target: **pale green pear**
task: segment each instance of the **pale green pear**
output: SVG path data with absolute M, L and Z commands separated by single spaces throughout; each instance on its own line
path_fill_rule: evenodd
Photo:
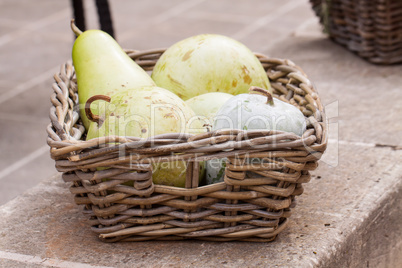
M 102 113 L 100 122 L 91 122 L 87 135 L 87 140 L 100 137 L 113 135 L 124 136 L 132 136 L 144 138 L 167 133 L 183 133 L 197 134 L 207 131 L 202 122 L 185 102 L 170 91 L 155 86 L 153 87 L 144 87 L 140 89 L 121 91 L 112 95 L 110 101 L 107 105 Z M 170 162 L 153 163 L 153 180 L 155 184 L 161 184 L 179 187 L 185 187 L 187 163 L 178 160 Z M 201 173 L 205 164 L 201 163 Z
M 210 93 L 205 93 L 191 98 L 185 101 L 188 106 L 194 111 L 196 115 L 201 116 L 204 121 L 206 125 L 212 126 L 216 114 L 223 104 L 233 96 L 232 94 L 221 92 L 208 92 Z
M 268 90 L 272 93 L 271 86 L 265 70 L 260 61 L 250 49 L 238 41 L 226 36 L 217 34 L 200 34 L 182 40 L 169 47 L 161 56 L 155 65 L 151 75 L 157 86 L 165 88 L 173 92 L 183 99 L 187 100 L 193 97 L 210 92 L 223 92 L 235 95 L 243 93 L 247 93 L 250 86 L 257 86 Z
M 90 123 L 84 111 L 84 105 L 91 96 L 100 94 L 109 96 L 121 90 L 125 90 L 130 89 L 134 90 L 146 86 L 153 86 L 155 84 L 149 75 L 136 63 L 129 57 L 115 40 L 108 34 L 100 30 L 88 30 L 78 35 L 74 43 L 72 51 L 72 59 L 76 74 L 81 116 L 84 126 L 88 129 Z M 92 110 L 94 114 L 98 113 L 94 102 Z

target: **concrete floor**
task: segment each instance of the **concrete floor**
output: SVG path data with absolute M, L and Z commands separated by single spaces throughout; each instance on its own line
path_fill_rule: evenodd
M 306 246 L 305 251 L 310 253 L 305 264 L 323 261 L 322 257 L 312 254 L 314 233 L 297 225 L 299 221 L 304 225 L 308 220 L 303 217 L 321 218 L 322 224 L 330 222 L 332 228 L 320 229 L 321 234 L 330 230 L 334 235 L 329 237 L 322 234 L 321 239 L 345 239 L 349 229 L 339 236 L 338 232 L 344 228 L 353 228 L 367 216 L 373 217 L 378 210 L 379 200 L 400 200 L 394 191 L 392 195 L 387 189 L 400 189 L 401 170 L 402 126 L 402 66 L 377 66 L 369 63 L 329 40 L 324 36 L 307 0 L 246 0 L 139 0 L 135 1 L 113 0 L 111 7 L 117 40 L 124 48 L 143 49 L 166 47 L 186 37 L 202 33 L 220 33 L 237 39 L 255 51 L 274 57 L 290 59 L 303 68 L 318 89 L 330 121 L 330 139 L 328 149 L 321 161 L 314 180 L 305 186 L 306 190 L 299 203 L 304 208 L 294 215 L 292 229 L 283 236 L 284 250 L 294 242 L 293 238 L 306 241 L 296 236 L 301 233 L 310 238 L 310 247 Z M 42 181 L 61 180 L 56 174 L 54 163 L 50 158 L 46 141 L 46 127 L 49 123 L 50 95 L 52 91 L 53 75 L 62 63 L 70 59 L 73 35 L 68 26 L 72 12 L 68 0 L 0 0 L 0 205 L 9 202 L 4 211 L 15 207 L 22 199 L 11 200 L 25 192 L 32 193 L 42 193 L 38 189 L 33 192 L 28 191 Z M 98 28 L 93 1 L 85 1 L 89 28 Z M 23 254 L 68 259 L 67 255 L 53 251 L 49 254 L 28 251 Z M 345 247 L 363 260 L 371 251 Z M 312 209 L 317 203 L 326 208 L 324 214 L 316 214 Z M 383 263 L 386 256 L 380 249 L 378 255 L 372 263 Z M 365 236 L 363 225 L 359 225 L 360 237 Z M 361 262 L 355 261 L 348 267 L 358 267 Z M 134 251 L 129 246 L 123 255 Z M 375 249 L 377 244 L 370 242 L 369 246 Z M 174 265 L 174 260 L 169 258 L 168 263 Z M 64 234 L 61 227 L 54 229 Z M 16 235 L 14 242 L 23 237 Z M 3 226 L 10 226 L 6 219 Z M 12 258 L 4 259 L 4 265 Z M 84 256 L 78 261 L 86 262 Z M 330 258 L 331 254 L 325 253 L 326 258 Z M 26 200 L 36 200 L 32 196 Z M 333 259 L 333 263 L 343 263 Z M 73 206 L 64 205 L 71 210 Z M 97 242 L 91 241 L 96 248 Z M 43 210 L 47 203 L 42 203 Z

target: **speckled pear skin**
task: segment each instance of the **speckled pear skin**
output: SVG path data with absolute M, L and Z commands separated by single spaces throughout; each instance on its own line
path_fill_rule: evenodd
M 266 73 L 260 62 L 250 49 L 238 41 L 223 35 L 213 34 L 201 34 L 184 39 L 174 44 L 165 51 L 156 64 L 154 68 L 151 76 L 157 85 L 172 91 L 184 100 L 187 100 L 193 97 L 210 92 L 223 92 L 235 95 L 243 93 L 247 93 L 250 86 L 257 86 L 268 90 L 272 93 L 271 87 Z
M 88 131 L 87 140 L 100 137 L 113 135 L 122 136 L 132 136 L 144 138 L 167 133 L 184 133 L 197 134 L 207 131 L 203 124 L 189 107 L 181 99 L 171 92 L 159 87 L 145 87 L 140 90 L 130 90 L 114 94 L 103 112 L 104 116 L 104 121 L 100 126 L 97 122 L 92 122 Z M 167 164 L 166 162 L 158 163 L 153 163 L 153 180 L 155 184 L 161 184 L 179 187 L 184 187 L 187 167 L 185 161 L 174 161 Z M 204 172 L 202 167 L 200 172 Z
M 91 96 L 101 94 L 110 96 L 121 90 L 136 89 L 146 86 L 155 86 L 154 82 L 148 74 L 126 54 L 117 42 L 108 34 L 100 30 L 87 30 L 79 35 L 75 41 L 72 50 L 72 59 L 76 75 L 81 115 L 82 122 L 87 130 L 90 123 L 84 111 L 84 105 Z M 94 114 L 98 113 L 94 107 Z

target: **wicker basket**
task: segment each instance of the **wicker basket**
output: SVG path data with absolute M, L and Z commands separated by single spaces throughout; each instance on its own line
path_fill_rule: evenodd
M 375 64 L 388 64 L 402 63 L 402 0 L 309 0 L 315 13 L 320 19 L 321 23 L 332 40 L 344 46 L 348 49 L 356 53 L 361 57 Z
M 65 182 L 71 183 L 70 190 L 74 196 L 76 204 L 83 205 L 93 231 L 98 234 L 100 239 L 107 242 L 124 241 L 198 239 L 216 241 L 272 241 L 286 227 L 295 196 L 303 193 L 302 183 L 310 181 L 309 171 L 317 168 L 317 162 L 327 147 L 327 125 L 322 104 L 312 84 L 301 69 L 289 60 L 273 59 L 260 54 L 256 54 L 266 70 L 276 97 L 295 105 L 303 111 L 308 123 L 307 129 L 302 138 L 290 133 L 277 131 L 223 130 L 196 135 L 170 134 L 156 136 L 146 139 L 112 136 L 86 141 L 84 128 L 79 117 L 77 89 L 73 65 L 69 62 L 61 66 L 60 72 L 54 76 L 53 93 L 51 97 L 50 123 L 47 129 L 51 155 Z M 184 160 L 188 164 L 186 182 L 186 187 L 182 188 L 153 184 L 152 177 L 151 161 L 170 161 L 174 158 Z M 227 157 L 224 182 L 203 186 L 198 186 L 200 161 Z M 128 55 L 146 70 L 150 71 L 164 50 L 143 51 L 127 51 Z M 246 157 L 269 159 L 267 164 L 254 165 L 243 164 Z M 96 171 L 98 167 L 108 167 L 108 169 Z

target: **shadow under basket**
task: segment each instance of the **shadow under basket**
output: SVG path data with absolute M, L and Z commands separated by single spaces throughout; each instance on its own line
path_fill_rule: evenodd
M 295 203 L 295 197 L 303 192 L 302 184 L 310 181 L 310 171 L 316 169 L 317 163 L 327 146 L 327 122 L 321 102 L 314 87 L 302 69 L 289 60 L 275 59 L 256 53 L 270 80 L 275 97 L 294 105 L 302 111 L 306 118 L 307 128 L 302 137 L 281 131 L 223 130 L 194 135 L 171 133 L 144 139 L 133 137 L 111 136 L 85 141 L 86 134 L 80 118 L 75 73 L 71 62 L 62 65 L 59 73 L 54 75 L 53 93 L 51 97 L 50 123 L 47 129 L 51 156 L 64 181 L 68 183 L 76 204 L 83 205 L 92 230 L 104 242 L 196 239 L 214 241 L 244 241 L 265 242 L 274 240 L 286 227 Z M 184 160 L 187 165 L 186 188 L 153 184 L 151 162 Z M 199 185 L 199 165 L 204 161 L 227 157 L 224 181 L 209 185 Z M 142 51 L 127 50 L 128 55 L 145 70 L 151 71 L 164 50 Z M 264 162 L 247 164 L 247 158 L 263 158 Z M 108 167 L 102 170 L 98 167 Z
M 309 0 L 315 14 L 320 18 L 320 22 L 331 39 L 335 42 L 345 47 L 356 54 L 372 63 L 386 65 L 402 63 L 402 0 Z

